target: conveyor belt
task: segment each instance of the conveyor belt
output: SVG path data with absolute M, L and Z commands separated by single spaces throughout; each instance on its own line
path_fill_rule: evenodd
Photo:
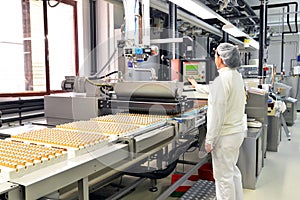
M 134 114 L 134 119 L 128 124 L 128 120 L 123 118 L 126 114 L 122 114 L 121 116 L 117 115 L 99 117 L 88 121 L 95 124 L 107 124 L 115 126 L 106 128 L 102 131 L 82 131 L 80 126 L 75 126 L 75 130 L 68 130 L 60 128 L 52 128 L 34 129 L 29 126 L 30 130 L 15 135 L 16 130 L 11 131 L 12 139 L 3 140 L 3 142 L 12 142 L 12 140 L 19 145 L 24 143 L 35 147 L 39 147 L 43 145 L 48 148 L 63 148 L 67 152 L 61 157 L 65 159 L 55 161 L 58 157 L 30 166 L 23 167 L 25 172 L 21 174 L 21 170 L 17 164 L 18 170 L 14 168 L 12 173 L 8 173 L 4 170 L 1 170 L 0 177 L 1 173 L 10 181 L 23 189 L 24 195 L 21 199 L 29 200 L 41 198 L 51 192 L 66 188 L 69 190 L 61 195 L 69 196 L 73 195 L 73 188 L 79 195 L 86 195 L 90 185 L 94 184 L 98 181 L 103 181 L 110 174 L 114 175 L 118 171 L 125 170 L 132 166 L 142 163 L 153 155 L 160 151 L 167 155 L 171 152 L 168 145 L 172 142 L 172 146 L 177 148 L 182 141 L 194 139 L 194 135 L 177 138 L 181 134 L 189 133 L 190 128 L 182 129 L 179 133 L 179 116 L 175 119 L 165 116 L 150 115 L 137 117 Z M 99 136 L 108 134 L 107 132 L 118 126 L 122 131 L 123 125 L 137 126 L 137 129 L 129 130 L 115 140 L 88 142 L 91 140 L 86 140 L 95 135 Z M 74 141 L 77 136 L 85 134 L 84 140 L 79 140 L 83 146 L 77 146 L 73 147 L 55 143 L 61 139 L 55 139 L 55 141 L 49 142 L 49 138 L 58 135 L 62 137 L 64 142 L 69 142 L 66 138 L 69 132 L 76 133 L 70 137 L 70 141 Z M 24 138 L 17 138 L 33 132 L 43 132 L 44 129 L 47 133 L 37 134 L 42 137 L 37 141 L 32 139 Z M 186 118 L 193 122 L 198 119 L 198 110 L 189 112 Z M 119 120 L 105 122 L 99 119 L 116 118 Z M 157 162 L 157 168 L 160 169 L 162 160 L 156 156 Z M 192 127 L 198 134 L 198 130 L 193 123 Z M 6 159 L 10 162 L 10 157 L 16 157 L 19 155 L 13 155 Z M 78 181 L 78 187 L 72 187 Z M 90 183 L 89 178 L 95 178 Z M 122 118 L 122 119 L 125 123 L 118 121 Z M 1 185 L 0 191 L 5 187 Z M 180 152 L 176 148 L 179 157 Z M 95 128 L 100 130 L 99 125 Z M 128 114 L 133 119 L 132 114 Z M 2 192 L 8 192 L 4 189 Z M 48 132 L 52 134 L 47 135 Z M 5 181 L 4 183 L 10 183 Z
M 199 180 L 179 199 L 182 200 L 211 200 L 215 199 L 215 183 L 211 181 L 203 180 Z

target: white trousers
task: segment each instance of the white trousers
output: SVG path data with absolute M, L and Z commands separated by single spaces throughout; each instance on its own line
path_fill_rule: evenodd
M 240 171 L 236 164 L 238 160 L 239 153 L 239 149 L 244 139 L 244 133 L 239 133 L 235 134 L 228 135 L 220 136 L 217 142 L 213 148 L 212 154 L 213 172 L 215 181 L 216 189 L 216 194 L 217 200 L 243 200 L 243 196 L 242 179 Z

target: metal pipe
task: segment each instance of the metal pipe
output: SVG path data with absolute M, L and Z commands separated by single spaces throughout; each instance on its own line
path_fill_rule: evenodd
M 284 23 L 283 25 L 284 19 L 284 15 L 282 15 L 282 26 L 281 41 L 281 55 L 280 59 L 281 57 L 280 68 L 280 72 L 283 73 L 284 69 L 284 37 L 285 39 L 284 35 L 286 34 L 283 34 L 284 30 Z M 283 11 L 284 13 L 284 9 L 283 7 Z
M 289 9 L 289 5 L 295 5 L 295 26 L 296 30 L 295 31 L 285 32 L 286 33 L 297 33 L 298 31 L 297 15 L 299 11 L 298 10 L 298 2 L 290 2 L 286 3 L 283 3 L 267 5 L 267 9 L 272 8 L 274 8 L 287 7 L 288 9 L 287 15 L 288 19 L 287 18 L 288 22 L 287 22 L 289 25 L 289 13 L 290 15 Z M 258 6 L 253 6 L 252 9 L 255 10 L 260 9 L 260 7 Z M 285 13 L 284 11 L 283 13 Z
M 47 2 L 45 1 L 43 1 L 43 13 L 44 31 L 44 41 L 45 47 L 44 45 L 45 55 L 45 67 L 46 85 L 46 94 L 50 94 L 50 72 L 49 65 L 50 67 L 49 60 L 49 49 L 48 32 L 48 20 L 47 13 L 48 15 L 47 6 Z
M 284 38 L 285 34 L 290 33 L 298 33 L 297 15 L 297 13 L 295 15 L 295 26 L 296 30 L 294 31 L 291 30 L 291 27 L 289 21 L 289 14 L 287 16 L 287 22 L 289 27 L 289 31 L 287 32 L 283 31 L 282 35 L 281 52 L 281 72 L 285 71 L 284 70 L 284 65 L 283 67 L 284 63 Z M 295 4 L 295 12 L 297 12 L 298 12 L 298 3 L 296 2 L 289 2 L 291 3 L 286 3 L 288 9 L 287 11 L 289 12 L 289 5 Z
M 249 62 L 251 58 L 251 54 L 252 53 L 248 52 L 248 65 L 249 63 Z
M 256 14 L 252 8 L 253 7 L 250 7 L 248 3 L 246 1 L 242 0 L 237 0 L 237 4 L 241 7 L 241 3 L 242 5 L 244 10 L 251 16 L 255 16 Z M 253 18 L 253 20 L 257 23 L 259 23 L 260 20 L 257 18 Z
M 223 31 L 223 40 L 224 42 L 228 42 L 229 40 L 229 36 L 227 32 Z
M 177 24 L 177 5 L 171 2 L 169 2 L 169 26 L 171 33 L 171 38 L 176 38 Z M 171 45 L 172 59 L 176 59 L 178 56 L 178 52 L 176 52 L 176 45 L 177 44 L 173 43 L 169 45 Z
M 275 16 L 285 14 L 299 14 L 300 12 L 300 11 L 296 11 L 298 12 L 291 12 L 277 13 L 273 13 L 267 14 L 270 16 Z
M 264 17 L 264 2 L 265 1 L 261 0 L 260 11 L 260 28 L 259 33 L 260 31 L 259 38 L 259 64 L 258 73 L 259 85 L 263 84 L 262 83 L 263 73 L 263 68 L 264 50 Z
M 237 20 L 246 19 L 259 18 L 258 16 L 253 16 L 247 15 L 249 16 L 243 15 L 239 15 L 241 16 L 227 17 L 225 18 L 229 20 L 229 21 L 232 20 Z
M 244 64 L 247 65 L 248 65 L 248 55 L 246 51 L 244 54 Z
M 242 16 L 240 10 L 235 7 L 234 6 L 230 1 L 228 5 L 232 7 L 231 8 L 230 12 L 234 12 L 236 14 L 234 15 Z M 250 24 L 254 25 L 258 23 L 258 19 L 257 21 L 252 20 L 248 18 L 245 18 L 240 21 L 246 24 Z M 208 2 L 214 6 L 218 6 L 218 5 L 223 3 L 222 1 L 216 0 L 208 0 Z M 251 8 L 252 7 L 248 6 L 248 12 L 246 11 L 249 15 L 250 12 L 252 16 L 253 12 L 255 16 L 256 14 L 255 15 L 254 11 L 249 11 Z M 246 7 L 246 3 L 244 1 L 244 7 Z M 229 10 L 228 8 L 227 6 L 227 10 Z M 228 19 L 230 18 L 225 17 Z M 255 17 L 258 18 L 258 16 Z
M 268 26 L 278 26 L 282 24 L 286 25 L 287 23 L 288 22 L 284 22 L 276 21 L 277 22 L 272 22 L 268 23 Z M 291 25 L 295 25 L 296 26 L 295 22 L 290 22 Z
M 287 6 L 287 14 L 288 12 L 287 17 L 287 22 L 289 29 L 290 32 L 292 32 L 290 22 L 289 16 L 291 16 L 289 14 L 290 8 L 291 7 Z
M 267 51 L 267 45 L 268 47 L 267 40 L 267 12 L 268 14 L 267 10 L 267 6 L 268 0 L 264 0 L 263 9 L 264 13 L 262 14 L 264 14 L 263 23 L 263 44 L 262 48 L 264 52 L 265 48 Z M 261 67 L 262 79 L 261 78 L 263 84 L 264 82 L 265 84 L 266 73 L 267 72 L 263 70 L 263 66 L 261 66 L 262 68 Z M 262 65 L 267 62 L 267 58 L 268 54 L 266 51 L 266 55 L 265 57 L 263 53 L 263 61 Z
M 264 23 L 264 44 L 266 48 L 268 46 L 267 41 L 267 28 L 268 14 L 268 10 L 266 6 L 267 6 L 267 3 L 265 3 L 264 6 L 264 13 L 265 11 L 264 15 L 265 13 L 264 17 L 264 21 L 263 19 Z
M 96 30 L 96 0 L 90 0 L 90 35 L 91 41 L 90 39 L 91 45 L 91 69 L 90 74 L 93 75 L 96 73 L 97 73 L 97 50 L 96 45 L 97 47 Z
M 283 3 L 273 4 L 269 4 L 268 3 L 267 8 L 278 8 L 291 5 L 293 4 L 297 4 L 298 6 L 298 3 L 296 2 L 286 2 L 288 3 Z M 261 7 L 257 6 L 250 7 L 254 10 L 257 10 Z
M 283 74 L 284 70 L 284 37 L 285 39 L 284 35 L 286 35 L 282 33 L 281 42 L 281 70 L 280 70 Z
M 195 25 L 215 35 L 222 37 L 222 31 L 201 20 L 194 16 L 192 16 L 184 11 L 178 10 L 177 13 L 177 18 L 185 21 Z M 168 7 L 167 3 L 166 3 L 159 1 L 151 1 L 151 7 L 161 11 L 165 13 L 168 13 L 169 10 L 167 9 Z M 237 44 L 243 45 L 243 42 L 231 36 L 229 36 L 229 39 Z
M 207 56 L 209 59 L 210 55 L 210 36 L 207 36 Z
M 298 26 L 297 19 L 298 7 L 298 3 L 296 2 L 291 2 L 289 3 L 290 5 L 294 4 L 295 6 L 295 26 L 296 30 L 295 31 L 285 32 L 288 33 L 298 33 Z M 288 14 L 289 12 L 289 6 L 288 8 Z M 289 17 L 289 14 L 288 15 Z M 289 20 L 288 21 L 289 23 Z

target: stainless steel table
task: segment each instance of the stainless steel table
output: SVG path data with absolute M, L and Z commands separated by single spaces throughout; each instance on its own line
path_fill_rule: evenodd
M 280 144 L 281 138 L 282 129 L 281 126 L 281 115 L 282 115 L 280 111 L 278 111 L 273 115 L 268 115 L 268 119 L 267 144 L 267 150 L 269 151 L 278 152 L 279 142 Z
M 263 135 L 263 128 L 249 128 L 246 134 L 242 145 L 240 149 L 239 159 L 237 164 L 241 172 L 242 176 L 243 188 L 248 189 L 255 189 L 255 186 L 263 166 L 263 161 L 264 157 L 262 137 Z

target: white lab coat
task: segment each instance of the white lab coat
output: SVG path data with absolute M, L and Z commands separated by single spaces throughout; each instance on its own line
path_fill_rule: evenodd
M 208 85 L 204 85 L 198 84 L 198 86 L 197 84 L 195 88 L 197 92 L 205 94 L 209 94 L 209 86 Z
M 244 84 L 241 76 L 236 70 L 226 67 L 219 70 L 219 76 L 209 86 L 208 93 L 209 91 L 208 101 L 207 124 L 207 129 L 206 142 L 213 145 L 212 157 L 214 177 L 216 182 L 216 192 L 217 200 L 243 200 L 243 192 L 241 178 L 241 173 L 236 165 L 238 158 L 239 150 L 244 138 L 244 124 L 243 119 L 246 101 L 244 91 Z

